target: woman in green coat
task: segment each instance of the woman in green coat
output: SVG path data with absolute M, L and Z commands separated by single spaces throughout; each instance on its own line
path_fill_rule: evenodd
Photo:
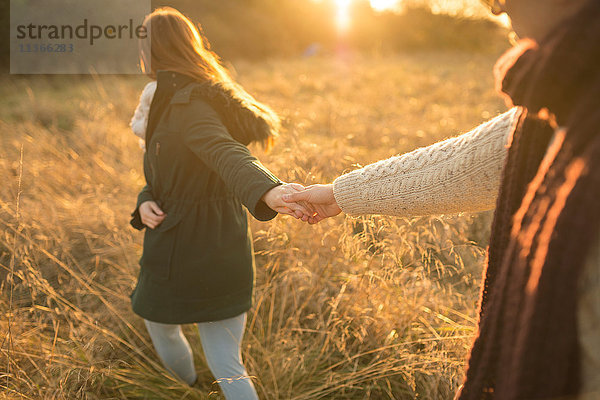
M 254 264 L 252 241 L 244 205 L 257 220 L 268 221 L 280 211 L 307 220 L 305 209 L 282 201 L 281 195 L 300 189 L 299 185 L 285 185 L 250 154 L 246 145 L 252 142 L 270 144 L 278 126 L 278 117 L 267 107 L 259 103 L 234 82 L 213 53 L 207 49 L 196 27 L 182 14 L 171 8 L 161 8 L 149 15 L 143 23 L 152 29 L 149 39 L 142 42 L 141 58 L 144 72 L 156 80 L 145 88 L 132 125 L 141 118 L 145 143 L 144 170 L 147 184 L 140 193 L 131 223 L 136 228 L 145 231 L 139 278 L 131 297 L 134 312 L 143 317 L 158 355 L 169 370 L 190 385 L 197 380 L 190 347 L 182 333 L 180 324 L 197 323 L 209 367 L 228 399 L 256 399 L 257 395 L 242 362 L 240 348 L 247 312 L 252 303 Z M 143 103 L 151 104 L 147 116 Z

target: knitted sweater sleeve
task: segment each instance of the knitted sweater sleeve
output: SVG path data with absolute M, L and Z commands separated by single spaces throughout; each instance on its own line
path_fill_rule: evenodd
M 408 153 L 383 160 L 341 176 L 334 181 L 334 195 L 337 203 L 344 212 L 351 215 L 374 214 L 401 216 L 412 216 L 481 211 L 494 208 L 508 147 L 508 140 L 520 113 L 519 108 L 513 108 L 467 133 Z

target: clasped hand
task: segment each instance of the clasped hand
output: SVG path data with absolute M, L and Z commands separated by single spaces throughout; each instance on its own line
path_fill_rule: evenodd
M 283 212 L 290 215 L 309 223 L 314 224 L 326 218 L 338 215 L 342 211 L 335 200 L 332 183 L 326 185 L 320 184 L 312 185 L 305 188 L 301 185 L 297 184 L 288 184 L 279 186 L 281 195 L 278 205 L 283 210 L 288 209 L 292 212 Z M 273 208 L 268 202 L 267 204 L 276 211 L 281 212 L 277 209 Z

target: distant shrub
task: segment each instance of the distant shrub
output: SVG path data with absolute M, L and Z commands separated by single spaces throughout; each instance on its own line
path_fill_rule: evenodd
M 358 25 L 352 35 L 352 42 L 354 46 L 363 50 L 375 49 L 385 53 L 418 49 L 434 50 L 449 49 L 482 52 L 496 52 L 502 47 L 506 46 L 506 31 L 491 20 L 455 17 L 444 14 L 435 14 L 425 7 L 408 8 L 401 14 L 387 13 L 376 15 L 371 15 L 367 18 L 357 19 Z

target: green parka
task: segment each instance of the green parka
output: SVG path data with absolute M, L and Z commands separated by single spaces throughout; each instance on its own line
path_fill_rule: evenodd
M 159 72 L 157 93 L 163 88 L 172 88 L 173 95 L 168 98 L 159 121 L 147 141 L 144 159 L 144 170 L 147 184 L 138 196 L 137 207 L 133 214 L 132 225 L 138 229 L 145 229 L 141 267 L 137 284 L 131 296 L 133 310 L 142 317 L 155 322 L 178 324 L 220 320 L 238 315 L 251 307 L 254 276 L 254 262 L 252 240 L 247 222 L 246 207 L 256 219 L 264 221 L 272 219 L 277 214 L 260 200 L 263 194 L 281 182 L 254 158 L 245 146 L 232 137 L 223 123 L 223 116 L 218 114 L 203 93 L 203 84 L 192 82 L 178 74 Z M 139 206 L 146 200 L 155 200 L 167 215 L 161 224 L 154 229 L 144 227 L 139 216 Z

